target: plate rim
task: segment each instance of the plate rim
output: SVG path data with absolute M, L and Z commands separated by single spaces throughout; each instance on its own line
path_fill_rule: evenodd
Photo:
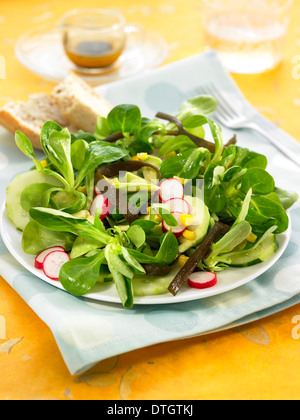
M 170 294 L 155 295 L 149 296 L 134 296 L 134 306 L 161 305 L 165 305 L 183 303 L 199 300 L 220 295 L 232 291 L 253 281 L 273 267 L 283 255 L 290 242 L 292 233 L 292 221 L 288 212 L 289 220 L 289 226 L 287 231 L 279 235 L 282 239 L 282 243 L 277 252 L 268 260 L 248 268 L 259 268 L 247 277 L 237 281 L 229 285 L 221 287 L 202 290 L 198 289 L 185 288 L 190 291 L 191 295 L 187 298 L 184 293 L 184 288 L 178 295 L 174 296 Z M 9 240 L 6 235 L 7 231 L 5 223 L 9 222 L 10 226 L 13 230 L 14 226 L 7 216 L 5 199 L 0 209 L 0 233 L 3 241 L 9 252 L 14 258 L 23 268 L 42 281 L 54 287 L 55 289 L 60 290 L 72 296 L 69 292 L 64 289 L 60 282 L 54 281 L 46 277 L 41 270 L 37 270 L 34 266 L 30 266 L 12 247 Z M 111 295 L 99 294 L 99 292 L 92 292 L 80 297 L 91 301 L 106 303 L 122 304 L 113 284 L 111 286 L 116 295 Z M 230 268 L 224 271 L 230 274 L 230 270 L 243 270 L 244 266 L 240 268 Z M 16 235 L 22 235 L 15 227 Z

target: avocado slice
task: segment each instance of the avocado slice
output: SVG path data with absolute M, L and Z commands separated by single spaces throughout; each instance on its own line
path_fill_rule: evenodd
M 157 178 L 157 172 L 153 169 L 149 167 L 145 167 L 143 168 L 142 169 L 143 175 L 146 180 L 151 183 L 151 181 L 156 180 Z M 149 163 L 158 168 L 160 168 L 162 161 L 161 159 L 155 156 L 148 156 L 147 160 L 145 162 Z
M 183 237 L 179 239 L 180 244 L 179 247 L 179 252 L 182 253 L 186 252 L 187 250 L 200 244 L 203 240 L 207 234 L 210 223 L 210 215 L 208 207 L 204 203 L 200 198 L 196 197 L 185 196 L 184 198 L 189 204 L 191 208 L 191 213 L 194 218 L 193 225 L 188 228 L 188 230 L 194 232 L 195 236 L 195 240 L 190 240 Z

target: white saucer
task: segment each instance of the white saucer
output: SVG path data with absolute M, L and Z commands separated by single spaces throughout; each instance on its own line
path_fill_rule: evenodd
M 80 75 L 83 79 L 91 84 L 97 85 L 129 77 L 148 69 L 152 69 L 162 63 L 167 56 L 168 52 L 168 47 L 166 42 L 159 34 L 145 29 L 139 25 L 133 24 L 127 24 L 127 30 L 128 34 L 126 47 L 122 55 L 116 63 L 110 67 L 99 71 L 95 74 L 84 70 L 79 72 L 77 67 L 69 60 L 64 51 L 62 43 L 62 35 L 60 30 L 52 26 L 40 26 L 27 32 L 20 37 L 16 44 L 15 51 L 18 60 L 27 68 L 34 73 L 47 81 L 58 82 L 62 80 L 72 71 Z

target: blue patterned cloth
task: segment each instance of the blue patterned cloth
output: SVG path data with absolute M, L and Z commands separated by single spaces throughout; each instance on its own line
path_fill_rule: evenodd
M 71 374 L 77 374 L 87 370 L 100 361 L 110 357 L 158 343 L 187 338 L 227 329 L 263 318 L 300 302 L 300 203 L 297 203 L 290 212 L 292 224 L 292 237 L 284 254 L 272 268 L 255 280 L 230 292 L 196 301 L 176 304 L 136 306 L 131 310 L 124 310 L 121 305 L 105 303 L 74 297 L 44 282 L 28 272 L 10 255 L 0 238 L 0 273 L 12 287 L 48 326 L 51 330 L 67 366 Z M 176 112 L 183 101 L 197 93 L 197 89 L 203 82 L 214 81 L 220 88 L 234 93 L 239 106 L 263 127 L 281 139 L 284 144 L 300 156 L 300 144 L 258 114 L 245 100 L 231 79 L 223 69 L 215 52 L 209 52 L 202 55 L 191 57 L 145 75 L 103 86 L 98 89 L 114 105 L 121 103 L 134 103 L 140 106 L 144 116 L 152 117 L 158 111 L 172 113 Z M 300 170 L 261 136 L 242 129 L 238 134 L 239 145 L 250 148 L 266 155 L 269 160 L 269 170 L 276 180 L 278 185 L 300 193 L 299 178 Z M 31 164 L 15 146 L 12 136 L 2 130 L 0 134 L 0 199 L 2 204 L 5 199 L 5 189 L 15 175 L 30 168 Z M 234 133 L 224 128 L 224 135 L 229 138 Z

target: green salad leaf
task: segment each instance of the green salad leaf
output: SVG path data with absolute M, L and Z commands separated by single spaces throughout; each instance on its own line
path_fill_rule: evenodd
M 71 157 L 71 136 L 69 131 L 67 128 L 63 129 L 56 124 L 52 122 L 48 122 L 43 125 L 41 136 L 41 144 L 46 155 L 46 156 L 54 167 L 63 177 L 67 183 L 70 189 L 74 189 L 74 172 Z
M 42 163 L 37 160 L 32 146 L 28 138 L 17 130 L 15 137 L 16 143 L 20 150 L 35 163 L 37 170 L 46 174 L 56 177 L 64 186 L 64 188 L 54 188 L 51 186 L 47 189 L 40 190 L 45 187 L 29 186 L 23 197 L 23 204 L 28 208 L 30 204 L 27 197 L 27 204 L 25 204 L 25 196 L 37 197 L 37 188 L 42 192 L 40 203 L 36 207 L 40 205 L 47 207 L 51 207 L 55 209 L 64 210 L 69 213 L 75 213 L 90 206 L 92 200 L 93 188 L 93 180 L 96 169 L 102 165 L 120 160 L 128 155 L 127 151 L 119 147 L 103 142 L 92 141 L 88 142 L 82 139 L 77 139 L 73 141 L 68 129 L 63 129 L 56 123 L 52 121 L 48 121 L 44 125 L 41 132 L 41 144 L 49 163 L 49 167 L 45 167 Z M 81 193 L 78 189 L 85 180 L 87 195 Z M 79 171 L 76 176 L 75 171 Z
M 124 137 L 128 137 L 132 134 L 137 134 L 140 130 L 142 121 L 141 110 L 135 105 L 126 104 L 120 105 L 115 107 L 108 115 L 107 120 L 107 125 L 111 132 L 119 132 L 123 133 Z
M 24 230 L 22 237 L 22 247 L 25 253 L 31 255 L 37 255 L 46 249 L 56 246 L 62 246 L 67 252 L 71 250 L 75 241 L 76 237 L 74 234 L 67 232 L 60 232 L 51 230 L 35 221 L 31 220 L 27 225 Z
M 289 223 L 289 219 L 277 193 L 274 179 L 265 169 L 266 161 L 264 156 L 236 146 L 230 146 L 224 153 L 222 159 L 219 163 L 210 165 L 207 170 L 204 176 L 204 191 L 205 203 L 211 212 L 216 214 L 221 218 L 227 222 L 234 222 L 239 215 L 244 201 L 250 189 L 252 194 L 246 219 L 251 225 L 254 233 L 258 234 L 262 234 L 268 230 L 271 226 L 277 226 L 276 233 L 281 233 L 287 230 Z M 293 196 L 291 203 L 297 197 Z
M 102 232 L 93 225 L 86 219 L 83 219 L 75 217 L 70 214 L 58 210 L 47 208 L 32 208 L 29 213 L 32 219 L 48 229 L 58 232 L 69 232 L 75 235 L 84 237 L 90 239 L 94 239 L 98 241 L 100 246 L 104 246 L 110 242 L 110 236 L 107 234 Z
M 60 272 L 60 281 L 63 287 L 70 293 L 76 296 L 82 296 L 86 294 L 93 289 L 99 278 L 100 269 L 105 260 L 104 253 L 103 251 L 91 257 L 81 258 L 74 259 L 64 264 Z
M 128 155 L 127 151 L 119 147 L 115 146 L 102 142 L 97 141 L 89 144 L 88 148 L 86 151 L 84 160 L 80 170 L 76 178 L 75 184 L 75 188 L 78 188 L 86 176 L 93 170 L 97 168 L 102 165 L 114 162 L 120 160 Z
M 177 176 L 186 179 L 196 179 L 199 175 L 205 171 L 205 167 L 211 162 L 211 156 L 210 152 L 206 149 L 202 148 L 193 148 L 185 151 L 174 156 L 169 157 L 162 162 L 160 169 L 163 178 L 171 178 Z
M 183 121 L 195 115 L 199 115 L 208 116 L 212 115 L 217 109 L 218 103 L 216 99 L 210 96 L 206 95 L 201 95 L 190 99 L 184 102 L 181 106 L 177 115 L 177 118 Z

